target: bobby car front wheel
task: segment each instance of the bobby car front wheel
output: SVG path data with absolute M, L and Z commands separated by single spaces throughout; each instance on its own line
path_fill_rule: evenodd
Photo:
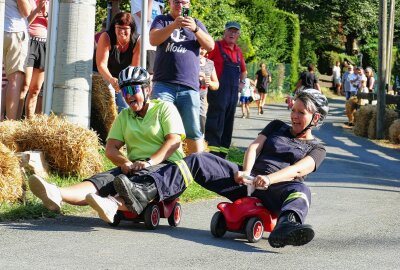
M 219 238 L 223 236 L 226 232 L 227 228 L 226 227 L 226 222 L 223 214 L 219 211 L 213 215 L 210 226 L 210 229 L 213 236 Z
M 261 219 L 257 217 L 251 217 L 246 224 L 245 233 L 246 231 L 246 236 L 249 242 L 251 243 L 255 243 L 259 241 L 262 238 L 264 230 L 264 227 Z
M 159 225 L 160 217 L 160 210 L 158 206 L 154 204 L 153 205 L 149 205 L 145 210 L 144 215 L 144 220 L 145 226 L 147 229 L 154 230 Z
M 171 214 L 168 218 L 168 222 L 170 226 L 177 227 L 180 223 L 181 219 L 182 211 L 180 203 L 176 203 Z

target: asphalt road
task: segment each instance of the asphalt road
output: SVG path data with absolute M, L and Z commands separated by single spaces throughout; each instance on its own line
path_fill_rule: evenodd
M 239 234 L 229 233 L 221 239 L 213 238 L 209 231 L 210 220 L 220 199 L 202 201 L 183 205 L 183 215 L 181 225 L 176 228 L 169 227 L 166 220 L 161 220 L 161 226 L 154 231 L 147 231 L 142 224 L 123 222 L 115 228 L 109 226 L 96 217 L 86 217 L 60 216 L 56 218 L 0 223 L 0 269 L 262 269 L 400 269 L 400 221 L 399 217 L 400 181 L 400 151 L 378 146 L 364 138 L 356 137 L 342 127 L 345 120 L 343 116 L 344 106 L 343 100 L 331 100 L 331 111 L 324 127 L 314 133 L 326 144 L 328 155 L 319 170 L 307 179 L 312 191 L 312 203 L 307 222 L 313 225 L 317 235 L 313 241 L 303 247 L 287 247 L 280 249 L 272 249 L 267 242 L 268 232 L 259 243 L 249 244 L 244 236 Z M 289 112 L 284 105 L 270 105 L 265 111 L 264 115 L 257 116 L 253 108 L 251 119 L 241 119 L 237 113 L 233 143 L 236 147 L 245 147 L 269 121 L 277 118 L 289 121 Z

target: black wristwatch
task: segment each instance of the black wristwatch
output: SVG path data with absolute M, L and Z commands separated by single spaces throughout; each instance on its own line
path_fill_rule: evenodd
M 194 33 L 197 33 L 199 31 L 199 27 L 197 24 L 195 30 L 191 31 Z

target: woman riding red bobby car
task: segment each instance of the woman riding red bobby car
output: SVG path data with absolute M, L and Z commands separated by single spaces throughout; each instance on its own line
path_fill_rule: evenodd
M 255 177 L 255 186 L 267 188 L 255 190 L 252 196 L 259 198 L 267 209 L 278 216 L 277 224 L 267 240 L 272 247 L 279 248 L 288 245 L 298 246 L 306 244 L 314 238 L 314 231 L 310 225 L 304 224 L 311 202 L 311 193 L 309 188 L 304 182 L 307 175 L 317 170 L 326 156 L 326 151 L 324 147 L 312 134 L 312 129 L 322 124 L 329 110 L 327 98 L 316 89 L 306 89 L 298 92 L 291 112 L 291 126 L 279 120 L 272 121 L 264 128 L 246 150 L 243 163 L 243 167 L 209 153 L 196 153 L 184 158 L 182 164 L 169 164 L 147 175 L 147 181 L 153 180 L 161 198 L 168 191 L 163 189 L 168 181 L 168 187 L 176 187 L 176 190 L 168 190 L 169 196 L 173 193 L 180 194 L 179 187 L 185 187 L 181 184 L 193 180 L 205 188 L 212 191 L 233 201 L 247 196 L 247 187 L 243 184 L 245 176 L 250 175 Z M 132 181 L 138 181 L 122 175 L 117 177 L 121 187 L 127 189 L 120 192 L 120 196 L 126 201 L 138 201 L 142 203 L 146 198 L 151 199 L 145 190 L 141 190 L 137 185 L 133 185 Z

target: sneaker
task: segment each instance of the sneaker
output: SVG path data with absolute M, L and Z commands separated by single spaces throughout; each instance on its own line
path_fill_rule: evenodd
M 277 221 L 279 222 L 275 228 L 271 233 L 268 239 L 270 245 L 275 248 L 279 248 L 283 247 L 287 245 L 300 246 L 309 243 L 314 237 L 315 233 L 310 225 L 302 224 L 294 220 L 287 219 L 282 222 Z
M 263 108 L 261 107 L 260 109 L 260 113 L 263 114 L 264 112 L 263 113 Z
M 86 197 L 86 201 L 98 214 L 101 219 L 107 223 L 113 223 L 114 221 L 114 216 L 116 215 L 118 208 L 118 204 L 115 199 L 116 198 L 110 197 L 102 197 L 97 195 L 93 193 L 89 193 Z
M 34 174 L 30 176 L 28 181 L 30 189 L 35 196 L 42 200 L 43 203 L 46 208 L 53 211 L 60 211 L 61 206 L 62 198 L 60 190 L 56 185 L 48 183 L 37 175 Z
M 157 190 L 154 183 L 147 185 L 133 182 L 126 176 L 122 174 L 115 177 L 113 182 L 115 190 L 117 191 L 119 195 L 124 201 L 127 208 L 131 211 L 136 212 L 139 216 L 148 204 L 150 202 L 155 198 L 157 194 Z
M 243 114 L 241 118 L 243 119 L 247 117 Z

